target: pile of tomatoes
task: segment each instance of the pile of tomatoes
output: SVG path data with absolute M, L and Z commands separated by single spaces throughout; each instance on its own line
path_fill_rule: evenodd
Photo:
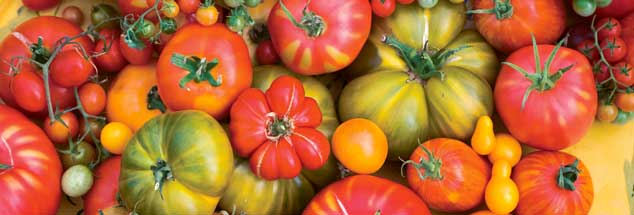
M 601 1 L 585 0 L 417 0 L 123 0 L 88 3 L 90 8 L 49 0 L 22 0 L 26 11 L 55 11 L 52 16 L 36 16 L 16 25 L 0 44 L 0 200 L 0 213 L 21 214 L 56 214 L 62 197 L 82 198 L 84 214 L 197 214 L 201 213 L 264 214 L 429 214 L 439 212 L 482 215 L 493 214 L 588 214 L 594 198 L 592 179 L 582 160 L 561 150 L 580 142 L 595 121 L 622 124 L 634 119 L 634 5 L 624 0 Z M 522 154 L 522 144 L 540 151 Z M 499 118 L 501 125 L 494 127 L 492 118 Z

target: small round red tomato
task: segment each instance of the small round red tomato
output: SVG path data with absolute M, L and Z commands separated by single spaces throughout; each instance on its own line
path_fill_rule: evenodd
M 208 6 L 204 7 L 199 7 L 196 12 L 196 19 L 198 23 L 204 26 L 209 26 L 215 24 L 218 20 L 219 14 L 217 8 L 214 6 Z
M 114 31 L 109 29 L 105 29 L 100 32 L 104 38 L 102 39 L 97 39 L 95 48 L 95 52 L 102 54 L 94 58 L 94 62 L 101 71 L 110 72 L 117 72 L 119 71 L 128 64 L 122 53 L 119 40 L 120 40 L 118 34 L 110 36 L 103 36 L 110 34 L 105 32 Z
M 74 113 L 68 112 L 64 114 L 59 118 L 64 122 L 56 121 L 51 125 L 51 119 L 47 117 L 44 122 L 44 130 L 51 140 L 53 142 L 57 144 L 67 144 L 69 140 L 77 136 L 78 132 L 78 121 Z
M 610 122 L 614 121 L 617 117 L 619 112 L 617 107 L 615 105 L 611 104 L 602 104 L 598 107 L 597 114 L 597 118 L 599 121 L 606 122 Z
M 11 92 L 17 103 L 21 108 L 30 112 L 38 112 L 43 111 L 46 107 L 46 100 L 44 83 L 41 77 L 36 73 L 30 69 L 25 69 L 30 67 L 26 67 L 16 75 L 13 79 L 11 85 Z
M 387 137 L 384 133 L 376 124 L 369 120 L 360 118 L 357 118 L 348 120 L 337 127 L 332 136 L 332 149 L 335 156 L 344 166 L 353 172 L 359 174 L 371 174 L 379 170 L 383 165 L 387 157 L 388 149 Z
M 602 49 L 603 54 L 607 61 L 611 63 L 617 62 L 624 58 L 627 52 L 627 48 L 624 40 L 619 37 L 609 36 L 602 40 L 601 41 L 600 45 Z
M 617 20 L 613 18 L 609 17 L 611 18 L 604 18 L 595 23 L 595 28 L 597 29 L 601 28 L 598 33 L 598 37 L 601 41 L 602 40 L 608 37 L 617 37 L 621 36 L 622 28 L 621 23 Z
M 596 82 L 598 83 L 602 83 L 611 77 L 608 67 L 603 63 L 599 62 L 596 62 L 593 68 L 594 77 Z
M 190 14 L 196 12 L 199 7 L 201 3 L 201 1 L 199 0 L 177 0 L 177 2 L 180 7 L 181 11 L 187 14 Z
M 400 4 L 410 4 L 414 2 L 416 0 L 395 0 Z
M 578 51 L 585 55 L 588 59 L 593 60 L 598 58 L 599 54 L 594 44 L 594 40 L 587 39 L 589 40 L 585 40 L 579 44 L 576 48 Z
M 106 103 L 106 93 L 102 86 L 98 84 L 94 83 L 86 83 L 80 87 L 79 92 L 80 101 L 86 113 L 93 115 L 98 115 L 102 113 L 105 107 Z
M 122 56 L 131 64 L 136 65 L 144 65 L 150 62 L 154 50 L 150 42 L 145 40 L 144 48 L 140 49 L 135 48 L 131 47 L 126 43 L 124 39 L 124 35 L 121 35 L 121 37 L 119 40 L 119 45 L 121 49 Z
M 94 72 L 94 68 L 90 60 L 84 57 L 80 50 L 67 50 L 61 52 L 54 58 L 50 67 L 50 74 L 53 81 L 60 86 L 65 87 L 74 87 L 79 86 L 86 82 L 93 73 Z
M 256 58 L 259 64 L 262 65 L 269 65 L 274 64 L 279 62 L 279 56 L 273 46 L 272 42 L 270 40 L 266 40 L 259 43 L 256 49 Z
M 76 105 L 76 100 L 74 96 L 74 92 L 73 89 L 69 88 L 62 87 L 58 85 L 50 79 L 49 80 L 49 85 L 51 92 L 51 98 L 53 106 L 54 109 L 57 105 L 60 109 L 64 109 L 72 107 Z
M 84 196 L 85 215 L 98 215 L 100 210 L 104 211 L 113 206 L 118 205 L 117 196 L 121 163 L 121 156 L 115 156 L 109 158 L 98 165 L 94 172 L 95 178 L 92 189 Z
M 619 88 L 627 88 L 633 85 L 634 85 L 634 71 L 633 66 L 629 64 L 624 62 L 620 62 L 613 67 L 612 71 L 618 83 Z
M 371 4 L 372 10 L 374 14 L 380 17 L 387 17 L 391 15 L 394 11 L 396 7 L 396 5 L 395 0 L 371 0 Z
M 617 93 L 615 97 L 615 103 L 622 111 L 627 112 L 634 112 L 634 93 Z
M 28 8 L 32 10 L 38 11 L 47 9 L 52 8 L 59 4 L 62 1 L 60 0 L 22 0 L 23 5 Z

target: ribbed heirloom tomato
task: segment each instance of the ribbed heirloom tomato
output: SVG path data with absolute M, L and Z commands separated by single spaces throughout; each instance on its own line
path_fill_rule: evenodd
M 268 27 L 274 47 L 278 51 L 283 63 L 292 70 L 298 73 L 306 75 L 312 75 L 335 72 L 350 64 L 358 55 L 369 35 L 371 26 L 372 13 L 369 1 L 365 0 L 348 0 L 344 1 L 328 0 L 311 1 L 305 0 L 284 0 L 277 3 L 271 11 L 268 21 Z

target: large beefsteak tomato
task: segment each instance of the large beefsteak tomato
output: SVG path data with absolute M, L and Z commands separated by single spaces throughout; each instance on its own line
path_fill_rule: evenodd
M 383 178 L 369 175 L 356 175 L 345 178 L 330 185 L 319 192 L 308 205 L 303 212 L 304 215 L 323 214 L 406 214 L 432 215 L 424 202 L 413 191 L 402 185 Z
M 533 147 L 546 150 L 559 150 L 577 143 L 585 134 L 593 123 L 597 107 L 597 95 L 592 68 L 584 55 L 574 50 L 564 47 L 549 45 L 537 45 L 533 39 L 533 45 L 522 48 L 512 53 L 507 59 L 499 74 L 494 92 L 496 109 L 504 123 L 511 133 L 515 137 L 521 142 Z
M 206 113 L 199 111 L 182 111 L 160 115 L 147 122 L 135 135 L 126 146 L 122 156 L 119 184 L 120 195 L 127 208 L 134 208 L 141 214 L 191 214 L 212 213 L 230 180 L 234 165 L 233 155 L 227 135 L 219 123 Z
M 312 1 L 308 0 L 285 0 L 277 3 L 271 11 L 268 21 L 268 27 L 274 47 L 278 52 L 283 63 L 292 70 L 298 73 L 306 75 L 314 75 L 335 72 L 347 66 L 357 57 L 368 37 L 371 29 L 372 15 L 370 4 L 367 0 L 349 0 L 345 1 L 327 0 Z
M 360 76 L 346 85 L 339 99 L 338 110 L 342 121 L 354 118 L 366 118 L 377 124 L 387 134 L 389 147 L 388 160 L 409 157 L 417 145 L 417 141 L 424 141 L 430 137 L 448 137 L 465 141 L 470 138 L 478 118 L 483 115 L 491 115 L 493 110 L 492 90 L 487 81 L 493 82 L 497 74 L 498 62 L 494 51 L 476 31 L 461 31 L 465 23 L 464 5 L 441 1 L 432 9 L 424 9 L 415 4 L 397 6 L 395 13 L 386 18 L 377 18 L 373 25 L 373 31 L 369 41 L 356 61 L 346 73 L 351 72 L 350 76 Z
M 594 194 L 593 189 L 592 179 L 589 171 L 582 162 L 572 155 L 562 152 L 537 151 L 525 156 L 514 168 L 512 174 L 512 179 L 517 183 L 520 196 L 519 203 L 515 211 L 519 215 L 539 214 L 546 215 L 564 214 L 575 215 L 584 215 L 588 213 L 592 204 Z
M 19 112 L 5 105 L 0 104 L 0 194 L 0 213 L 5 214 L 56 214 L 59 205 L 61 194 L 60 182 L 62 173 L 62 166 L 54 146 L 42 130 Z
M 289 76 L 281 76 L 274 81 L 265 93 L 258 89 L 252 88 L 245 90 L 238 98 L 231 109 L 231 115 L 230 128 L 233 146 L 239 155 L 250 158 L 251 169 L 259 177 L 270 180 L 282 178 L 289 179 L 298 176 L 303 166 L 307 169 L 318 169 L 325 164 L 330 154 L 330 145 L 325 135 L 316 129 L 321 124 L 322 114 L 316 101 L 312 98 L 306 97 L 302 83 L 298 80 Z
M 564 31 L 566 22 L 566 8 L 563 0 L 488 0 L 475 0 L 473 3 L 474 9 L 469 13 L 475 13 L 474 18 L 475 24 L 478 30 L 491 45 L 502 52 L 509 53 L 523 47 L 531 44 L 531 35 L 534 35 L 539 44 L 547 44 L 556 42 Z
M 176 111 L 180 110 L 193 109 L 204 111 L 218 119 L 226 117 L 231 105 L 242 91 L 250 86 L 252 79 L 252 70 L 247 47 L 242 38 L 221 24 L 206 27 L 198 24 L 191 24 L 181 28 L 167 44 L 159 58 L 157 74 L 159 94 L 169 108 Z
M 489 164 L 466 144 L 460 141 L 444 138 L 439 138 L 430 140 L 420 145 L 411 156 L 404 164 L 409 164 L 407 167 L 407 175 L 408 183 L 431 208 L 445 212 L 462 212 L 473 208 L 479 205 L 483 200 L 485 188 L 491 176 L 491 168 Z
M 115 156 L 109 158 L 98 165 L 94 172 L 95 179 L 92 187 L 88 193 L 84 197 L 84 214 L 89 215 L 100 215 L 99 210 L 103 211 L 114 206 L 118 206 L 117 194 L 119 189 L 119 179 L 121 163 L 121 156 Z

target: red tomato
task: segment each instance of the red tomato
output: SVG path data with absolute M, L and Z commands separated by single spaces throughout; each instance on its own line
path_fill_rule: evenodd
M 64 123 L 57 121 L 51 124 L 51 119 L 47 117 L 44 121 L 43 126 L 44 130 L 52 142 L 58 144 L 67 144 L 69 140 L 77 136 L 78 132 L 78 122 L 77 118 L 74 113 L 70 112 L 66 112 L 68 113 L 63 114 L 60 118 Z
M 0 167 L 0 194 L 0 206 L 2 213 L 11 214 L 56 214 L 58 209 L 61 195 L 60 185 L 62 170 L 62 166 L 57 153 L 53 145 L 48 139 L 42 130 L 19 112 L 5 105 L 0 105 Z
M 153 5 L 148 5 L 148 4 L 147 0 L 118 0 L 118 5 L 121 12 L 123 16 L 127 15 L 128 14 L 132 14 L 136 17 L 140 16 L 143 13 L 151 7 Z M 152 13 L 147 14 L 145 18 L 150 19 L 148 20 L 156 21 L 156 14 L 152 12 Z
M 119 33 L 114 32 L 114 30 L 109 29 L 105 29 L 99 32 L 105 39 L 97 39 L 95 48 L 95 52 L 100 53 L 104 53 L 94 58 L 94 62 L 98 68 L 102 71 L 109 72 L 117 72 L 124 68 L 128 63 L 126 59 L 123 55 L 121 46 L 120 45 Z M 107 51 L 103 48 L 106 48 L 109 47 Z
M 625 61 L 630 64 L 634 66 L 634 13 L 631 13 L 631 14 L 621 20 L 622 28 L 622 35 L 621 35 L 625 42 L 627 47 L 627 54 L 625 58 Z
M 65 88 L 60 86 L 56 84 L 50 79 L 49 80 L 49 84 L 51 92 L 51 97 L 53 108 L 54 110 L 55 106 L 59 106 L 60 109 L 64 109 L 72 107 L 76 105 L 76 100 L 74 96 L 74 92 L 73 89 L 69 88 Z
M 593 68 L 594 69 L 593 74 L 594 72 L 595 81 L 598 83 L 603 83 L 603 82 L 611 77 L 608 67 L 603 63 L 597 62 Z M 598 66 L 596 65 L 599 64 Z
M 593 187 L 590 173 L 583 163 L 573 156 L 564 152 L 537 151 L 525 156 L 514 168 L 512 174 L 513 181 L 517 184 L 520 195 L 519 203 L 515 211 L 518 215 L 541 214 L 559 214 L 582 215 L 588 214 L 590 208 L 593 200 Z M 569 182 L 569 185 L 563 182 Z
M 601 40 L 608 37 L 621 37 L 622 27 L 619 21 L 615 19 L 610 17 L 611 18 L 604 18 L 595 23 L 595 28 L 598 29 L 602 27 L 603 27 L 598 33 L 598 38 Z
M 372 12 L 376 15 L 380 17 L 387 17 L 391 15 L 394 11 L 396 6 L 396 4 L 395 0 L 371 0 L 371 2 Z
M 602 39 L 600 45 L 602 49 L 602 51 L 604 56 L 608 62 L 613 63 L 617 62 L 623 59 L 627 53 L 627 48 L 625 43 L 624 40 L 619 37 L 608 37 L 603 40 Z
M 318 193 L 311 201 L 303 212 L 304 215 L 321 214 L 404 214 L 431 215 L 431 214 L 424 201 L 419 198 L 416 194 L 406 187 L 402 185 L 386 179 L 370 175 L 353 175 L 345 178 L 329 185 Z
M 106 93 L 102 86 L 98 84 L 94 83 L 87 83 L 82 85 L 78 92 L 80 99 L 80 101 L 86 113 L 93 115 L 100 115 L 103 111 L 105 107 L 106 103 Z
M 256 49 L 256 54 L 257 60 L 260 65 L 268 65 L 275 64 L 280 61 L 279 56 L 273 46 L 272 42 L 270 40 L 266 40 L 259 43 Z
M 442 138 L 430 140 L 424 143 L 413 152 L 409 159 L 407 169 L 407 177 L 409 186 L 428 204 L 430 208 L 445 212 L 460 212 L 468 210 L 480 205 L 483 199 L 485 188 L 491 176 L 491 168 L 489 164 L 479 156 L 466 144 L 457 140 Z
M 159 57 L 157 73 L 159 94 L 168 108 L 175 111 L 189 109 L 201 110 L 208 113 L 217 119 L 225 118 L 231 105 L 242 91 L 250 86 L 252 79 L 252 68 L 250 62 L 247 46 L 240 36 L 232 32 L 222 24 L 204 27 L 197 24 L 190 24 L 180 29 L 168 43 Z M 199 66 L 207 67 L 205 71 L 196 71 Z M 211 61 L 217 58 L 218 64 L 212 67 Z M 188 65 L 174 65 L 175 60 Z M 197 61 L 192 58 L 205 59 L 205 64 L 201 64 L 202 60 Z
M 199 0 L 176 0 L 180 8 L 180 9 L 183 13 L 190 14 L 195 13 L 199 7 L 201 3 L 201 1 Z
M 400 4 L 410 4 L 414 2 L 416 0 L 395 0 Z
M 62 87 L 76 87 L 81 85 L 87 81 L 90 76 L 94 74 L 94 67 L 90 60 L 85 58 L 82 53 L 78 50 L 66 50 L 61 52 L 54 58 L 50 67 L 50 76 L 53 81 L 57 84 Z
M 335 72 L 347 66 L 356 58 L 368 37 L 370 32 L 372 15 L 370 4 L 367 0 L 348 0 L 344 2 L 329 0 L 311 1 L 308 6 L 308 0 L 285 0 L 284 4 L 295 20 L 302 20 L 302 17 L 306 18 L 304 9 L 316 14 L 310 21 L 323 23 L 323 25 L 313 25 L 313 27 L 301 28 L 294 25 L 289 17 L 285 14 L 280 5 L 281 1 L 275 4 L 271 11 L 267 24 L 274 47 L 278 50 L 283 63 L 295 72 L 306 75 L 312 75 Z
M 38 11 L 52 8 L 59 4 L 61 0 L 22 0 L 23 5 L 28 8 L 32 10 Z
M 623 17 L 632 12 L 634 12 L 634 4 L 632 4 L 631 0 L 612 0 L 611 4 L 606 7 L 602 8 L 597 8 L 596 14 L 600 17 L 612 17 L 619 18 Z
M 598 59 L 599 55 L 599 54 L 594 44 L 594 40 L 588 39 L 589 40 L 585 40 L 579 44 L 576 48 L 578 51 L 585 55 L 588 59 L 593 60 Z
M 622 111 L 627 112 L 634 112 L 634 93 L 617 93 L 615 97 L 615 103 Z
M 504 123 L 511 133 L 515 137 L 521 142 L 536 148 L 547 150 L 559 150 L 576 143 L 584 136 L 593 122 L 597 107 L 597 94 L 592 69 L 586 58 L 580 53 L 569 48 L 561 47 L 557 52 L 547 71 L 549 77 L 543 77 L 543 67 L 556 46 L 550 45 L 537 45 L 538 53 L 533 53 L 533 47 L 524 47 L 512 53 L 506 61 L 516 65 L 535 77 L 533 81 L 520 72 L 507 65 L 503 65 L 500 72 L 495 86 L 494 97 L 496 108 Z M 554 74 L 567 67 L 571 67 L 558 79 Z M 537 70 L 534 55 L 538 55 L 540 63 Z M 542 82 L 543 80 L 551 80 L 552 86 Z M 533 84 L 536 84 L 531 93 L 526 93 Z
M 247 89 L 240 95 L 231 109 L 230 122 L 230 130 L 233 147 L 241 157 L 250 157 L 251 170 L 259 177 L 269 180 L 273 180 L 281 178 L 290 179 L 298 176 L 303 167 L 313 170 L 322 167 L 327 160 L 330 153 L 330 146 L 325 135 L 316 129 L 321 124 L 322 116 L 316 101 L 309 97 L 305 97 L 304 89 L 300 81 L 289 76 L 282 76 L 273 81 L 269 89 L 264 93 L 258 89 L 254 88 Z
M 63 37 L 71 37 L 79 34 L 83 31 L 78 26 L 62 18 L 50 16 L 38 16 L 27 21 L 17 26 L 12 33 L 5 37 L 0 46 L 0 61 L 11 62 L 14 66 L 21 65 L 22 70 L 26 67 L 33 67 L 27 61 L 19 62 L 14 58 L 20 56 L 26 58 L 35 58 L 30 50 L 38 41 L 41 36 L 43 47 L 49 54 L 52 49 L 54 44 Z M 13 97 L 8 88 L 11 78 L 4 75 L 0 75 L 0 94 L 2 100 L 9 104 L 16 104 L 16 99 Z M 74 41 L 82 45 L 88 53 L 92 53 L 93 48 L 93 44 L 88 36 L 78 38 Z M 5 63 L 0 63 L 0 74 L 11 74 L 9 65 Z M 62 50 L 70 50 L 74 49 L 73 45 L 67 45 Z M 43 56 L 39 56 L 35 59 L 41 59 Z M 35 67 L 30 69 L 36 71 Z
M 117 196 L 121 163 L 121 156 L 115 156 L 109 158 L 101 163 L 99 165 L 94 171 L 95 179 L 91 189 L 84 197 L 84 214 L 89 215 L 95 215 L 99 214 L 99 210 L 105 210 L 112 206 L 118 205 Z
M 119 40 L 119 47 L 123 56 L 130 64 L 137 65 L 144 65 L 149 63 L 152 58 L 153 51 L 153 47 L 151 43 L 145 40 L 145 47 L 142 49 L 138 49 L 130 47 L 124 40 L 124 35 L 122 34 Z
M 13 79 L 11 83 L 11 91 L 14 98 L 18 98 L 16 101 L 19 106 L 25 110 L 32 112 L 38 112 L 43 111 L 46 107 L 46 99 L 44 82 L 39 75 L 32 71 L 31 67 L 26 67 L 16 75 Z
M 612 71 L 616 79 L 619 83 L 619 88 L 627 88 L 633 85 L 634 85 L 634 73 L 632 65 L 629 64 L 624 62 L 620 62 L 613 67 Z
M 534 35 L 538 44 L 546 44 L 556 42 L 562 34 L 565 28 L 566 9 L 562 0 L 545 1 L 535 0 L 509 1 L 485 0 L 475 0 L 473 3 L 474 9 L 478 10 L 496 8 L 501 9 L 495 13 L 475 14 L 474 17 L 475 25 L 484 38 L 495 48 L 503 52 L 508 53 L 531 44 L 531 35 Z M 495 14 L 501 14 L 500 18 Z

